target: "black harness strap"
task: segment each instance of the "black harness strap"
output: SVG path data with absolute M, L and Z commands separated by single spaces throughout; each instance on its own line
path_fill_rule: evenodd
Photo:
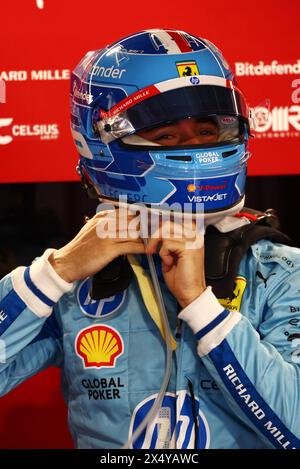
M 99 300 L 113 296 L 123 291 L 128 288 L 132 280 L 133 276 L 133 271 L 128 261 L 126 256 L 120 256 L 115 259 L 103 269 L 94 275 L 91 286 L 90 291 L 90 295 L 93 300 Z
M 290 245 L 291 241 L 289 237 L 280 232 L 278 228 L 273 226 L 278 226 L 278 221 L 273 214 L 257 212 L 244 208 L 243 212 L 251 214 L 251 219 L 253 219 L 253 213 L 257 214 L 257 219 L 248 224 L 229 232 L 223 233 L 219 232 L 215 227 L 209 226 L 206 231 L 205 238 L 205 264 L 206 280 L 207 284 L 212 286 L 213 291 L 218 298 L 226 298 L 231 297 L 234 289 L 235 279 L 238 273 L 239 266 L 242 259 L 250 247 L 259 240 L 266 239 L 271 241 Z

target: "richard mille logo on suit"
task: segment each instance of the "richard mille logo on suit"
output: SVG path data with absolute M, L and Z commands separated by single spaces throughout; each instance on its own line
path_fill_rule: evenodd
M 6 313 L 2 310 L 0 312 L 0 324 L 2 324 L 7 318 L 8 317 Z

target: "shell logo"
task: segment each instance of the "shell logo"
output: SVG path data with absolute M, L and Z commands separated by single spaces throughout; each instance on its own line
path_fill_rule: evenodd
M 192 184 L 189 184 L 187 187 L 188 192 L 195 192 L 197 188 L 196 189 L 196 185 Z
M 114 328 L 102 325 L 96 325 L 84 329 L 79 333 L 76 339 L 76 352 L 83 360 L 85 368 L 94 367 L 98 368 L 105 367 L 115 367 L 117 357 L 123 354 L 124 348 L 123 342 L 121 336 Z

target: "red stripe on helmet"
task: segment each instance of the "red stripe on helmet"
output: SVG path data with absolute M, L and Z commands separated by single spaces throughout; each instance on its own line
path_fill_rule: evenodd
M 234 89 L 235 87 L 232 81 L 228 79 L 226 79 L 226 87 L 229 88 Z
M 176 43 L 179 48 L 181 52 L 189 52 L 193 50 L 192 48 L 186 39 L 183 35 L 176 31 L 167 31 L 168 33 Z

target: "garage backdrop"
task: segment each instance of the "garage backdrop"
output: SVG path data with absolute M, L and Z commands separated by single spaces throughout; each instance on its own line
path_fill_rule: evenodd
M 236 74 L 238 82 L 256 113 L 257 129 L 250 150 L 254 155 L 249 164 L 249 175 L 297 175 L 300 171 L 299 145 L 300 139 L 300 72 L 299 25 L 300 3 L 296 0 L 282 1 L 278 0 L 256 1 L 244 4 L 238 0 L 206 2 L 170 2 L 159 0 L 145 2 L 134 0 L 128 2 L 91 0 L 84 2 L 77 0 L 33 0 L 7 1 L 1 2 L 0 57 L 0 183 L 56 182 L 77 181 L 75 169 L 77 157 L 69 132 L 69 73 L 86 51 L 98 49 L 121 37 L 142 29 L 177 28 L 211 40 L 221 49 Z M 59 373 L 55 370 L 49 370 L 23 384 L 7 396 L 0 399 L 0 448 L 72 447 L 65 420 L 66 411 L 59 393 Z

